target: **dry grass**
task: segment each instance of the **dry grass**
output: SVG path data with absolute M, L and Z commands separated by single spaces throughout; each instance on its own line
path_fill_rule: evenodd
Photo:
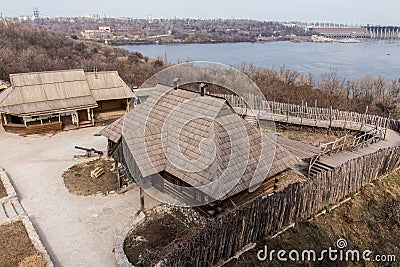
M 5 266 L 9 267 L 16 266 L 36 266 L 40 267 L 46 265 L 42 257 L 35 248 L 30 240 L 22 221 L 18 221 L 8 224 L 4 224 L 0 226 L 0 266 Z
M 257 258 L 257 252 L 267 244 L 269 251 L 283 249 L 287 251 L 294 249 L 300 251 L 312 249 L 319 252 L 323 249 L 327 249 L 331 247 L 335 249 L 336 241 L 340 238 L 346 239 L 348 243 L 347 249 L 351 250 L 356 249 L 360 251 L 371 250 L 374 255 L 395 255 L 398 262 L 381 266 L 397 266 L 400 256 L 400 171 L 397 171 L 385 178 L 377 181 L 370 185 L 365 187 L 359 195 L 354 197 L 351 201 L 328 213 L 310 222 L 304 222 L 299 224 L 293 229 L 289 230 L 273 240 L 265 240 L 258 245 L 255 249 L 242 255 L 240 259 L 231 262 L 225 266 L 291 266 L 286 263 L 280 262 L 276 260 L 273 262 L 260 262 Z M 362 261 L 357 263 L 345 262 L 334 262 L 326 260 L 326 261 L 313 263 L 307 262 L 292 264 L 294 266 L 377 266 L 379 265 L 368 264 Z
M 18 267 L 46 267 L 46 263 L 42 255 L 38 254 L 35 255 L 26 257 L 18 264 Z
M 298 141 L 314 146 L 319 147 L 320 144 L 331 142 L 335 140 L 336 136 L 334 135 L 330 135 L 326 133 L 314 133 L 305 131 L 293 130 L 289 130 L 277 128 L 276 131 L 279 136 Z

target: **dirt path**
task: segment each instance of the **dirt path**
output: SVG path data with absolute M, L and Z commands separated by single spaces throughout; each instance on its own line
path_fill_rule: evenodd
M 84 154 L 82 152 L 74 149 L 75 145 L 105 150 L 107 141 L 104 137 L 97 137 L 93 135 L 101 128 L 88 128 L 75 131 L 62 132 L 53 136 L 34 136 L 24 137 L 6 133 L 0 126 L 0 166 L 8 172 L 18 194 L 22 205 L 31 219 L 50 255 L 56 266 L 114 266 L 115 262 L 112 250 L 114 246 L 116 236 L 129 221 L 129 215 L 136 213 L 139 208 L 139 197 L 138 188 L 134 189 L 123 195 L 82 197 L 70 194 L 63 184 L 62 172 L 83 159 L 74 159 L 74 155 Z M 147 207 L 156 203 L 146 198 Z

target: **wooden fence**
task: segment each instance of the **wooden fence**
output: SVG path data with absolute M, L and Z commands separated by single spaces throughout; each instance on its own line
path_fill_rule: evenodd
M 306 102 L 301 105 L 297 105 L 271 101 L 267 101 L 259 96 L 251 94 L 245 94 L 243 98 L 235 95 L 218 94 L 217 96 L 224 97 L 234 107 L 240 107 L 245 108 L 246 106 L 254 110 L 256 114 L 260 111 L 265 111 L 274 114 L 295 117 L 306 119 L 330 121 L 346 121 L 355 123 L 359 123 L 362 125 L 368 124 L 382 128 L 388 128 L 400 132 L 400 121 L 391 119 L 390 116 L 386 118 L 380 116 L 368 114 L 368 107 L 364 114 L 339 110 L 331 108 L 322 108 L 318 107 L 316 102 L 311 105 L 311 106 Z
M 352 159 L 332 170 L 319 173 L 311 180 L 304 182 L 298 182 L 291 184 L 283 190 L 267 196 L 260 196 L 243 205 L 225 213 L 214 219 L 210 219 L 208 223 L 187 239 L 176 244 L 174 246 L 163 262 L 165 266 L 211 266 L 222 262 L 232 257 L 239 251 L 250 244 L 272 236 L 290 224 L 307 219 L 328 207 L 337 203 L 354 193 L 359 191 L 362 187 L 381 176 L 400 167 L 400 147 L 393 147 L 379 150 L 371 154 Z M 302 105 L 295 105 L 282 103 L 263 101 L 249 94 L 246 101 L 253 110 L 269 111 L 274 114 L 279 114 L 321 120 L 342 120 L 356 122 L 363 124 L 375 125 L 382 128 L 386 127 L 399 132 L 400 128 L 399 121 L 372 115 L 314 107 L 310 107 L 306 104 Z M 233 96 L 220 95 L 227 99 L 233 107 L 246 107 L 243 99 Z
M 307 182 L 298 182 L 290 185 L 282 191 L 273 194 L 266 197 L 258 197 L 247 203 L 214 219 L 210 219 L 209 223 L 199 230 L 189 239 L 175 245 L 163 263 L 167 266 L 210 266 L 233 257 L 236 253 L 249 244 L 273 235 L 285 227 L 295 222 L 307 219 L 328 207 L 337 203 L 351 194 L 356 192 L 379 176 L 392 171 L 400 166 L 400 147 L 395 147 L 377 151 L 377 152 L 353 159 L 333 170 L 320 173 L 314 178 Z

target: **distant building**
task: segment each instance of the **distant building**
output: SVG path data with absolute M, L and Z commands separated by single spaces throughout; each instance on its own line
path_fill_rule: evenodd
M 111 32 L 111 27 L 109 26 L 100 26 L 99 29 L 101 31 L 107 32 Z
M 366 38 L 367 36 L 367 32 L 365 28 L 357 27 L 340 27 L 336 28 L 332 27 L 333 28 L 327 27 L 317 27 L 313 28 L 310 28 L 310 29 L 312 33 L 321 35 L 326 37 L 333 38 L 347 38 L 351 37 L 356 38 Z
M 10 74 L 11 87 L 7 88 L 0 95 L 0 109 L 1 119 L 3 126 L 6 131 L 19 133 L 37 133 L 66 128 L 76 128 L 82 126 L 90 126 L 95 124 L 95 113 L 113 110 L 120 110 L 125 111 L 129 105 L 129 101 L 133 96 L 132 92 L 119 76 L 117 72 L 105 72 L 85 73 L 82 69 L 74 70 L 53 71 L 30 73 Z
M 84 38 L 89 39 L 104 39 L 110 37 L 111 32 L 111 28 L 108 26 L 101 26 L 97 29 L 99 30 L 85 30 L 85 31 L 81 33 Z

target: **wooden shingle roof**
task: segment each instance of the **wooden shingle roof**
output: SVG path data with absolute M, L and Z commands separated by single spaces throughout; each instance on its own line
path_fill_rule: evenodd
M 18 115 L 36 115 L 45 114 L 51 112 L 57 112 L 68 111 L 76 109 L 97 107 L 97 103 L 92 96 L 83 70 L 67 70 L 63 71 L 53 71 L 32 73 L 10 74 L 12 86 L 4 91 L 0 100 L 0 111 L 11 114 Z
M 85 73 L 88 84 L 91 91 L 92 95 L 96 101 L 108 100 L 121 99 L 131 99 L 134 95 L 131 90 L 123 80 L 122 80 L 117 71 L 104 71 L 102 72 L 97 72 Z
M 192 186 L 203 187 L 205 191 L 210 190 L 207 186 L 211 186 L 213 190 L 223 192 L 222 199 L 232 196 L 248 188 L 253 177 L 259 181 L 277 174 L 289 168 L 299 160 L 284 148 L 276 144 L 274 140 L 267 137 L 234 112 L 224 99 L 207 96 L 201 96 L 197 93 L 158 85 L 145 102 L 129 113 L 120 121 L 116 122 L 103 130 L 102 134 L 114 141 L 122 137 L 124 149 L 128 149 L 143 178 L 162 171 L 166 171 L 184 181 Z M 223 178 L 217 184 L 216 177 Z

